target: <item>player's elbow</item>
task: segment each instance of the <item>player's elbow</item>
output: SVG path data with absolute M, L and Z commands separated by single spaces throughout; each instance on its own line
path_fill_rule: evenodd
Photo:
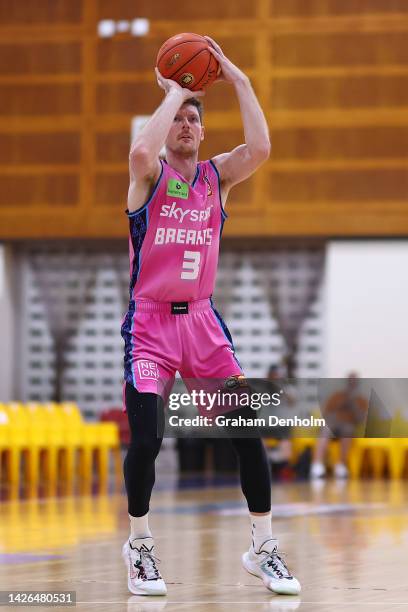
M 152 165 L 152 161 L 151 156 L 147 148 L 142 144 L 139 144 L 132 146 L 129 155 L 129 163 L 131 168 L 136 176 L 142 176 L 148 173 Z
M 263 163 L 270 157 L 271 149 L 271 144 L 269 140 L 270 139 L 268 139 L 258 145 L 254 155 L 259 163 Z
M 135 144 L 131 149 L 129 155 L 129 161 L 133 164 L 138 164 L 149 161 L 149 154 L 148 150 L 146 146 L 142 144 Z

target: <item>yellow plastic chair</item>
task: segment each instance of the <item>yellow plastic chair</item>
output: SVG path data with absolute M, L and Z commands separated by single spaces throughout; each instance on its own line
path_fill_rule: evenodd
M 61 408 L 64 415 L 64 421 L 67 437 L 70 443 L 68 452 L 67 473 L 73 473 L 75 462 L 75 453 L 79 456 L 77 473 L 81 480 L 82 490 L 89 490 L 92 482 L 94 470 L 94 457 L 96 460 L 98 480 L 102 488 L 107 485 L 109 473 L 109 462 L 110 454 L 113 454 L 115 465 L 115 473 L 117 481 L 121 479 L 121 460 L 119 431 L 116 424 L 107 422 L 99 423 L 88 423 L 84 421 L 78 406 L 74 403 L 62 403 Z
M 49 421 L 47 416 L 41 404 L 34 402 L 30 402 L 22 406 L 23 411 L 25 411 L 28 418 L 29 431 L 26 467 L 25 475 L 29 491 L 31 495 L 38 494 L 38 490 L 40 485 L 41 467 L 41 458 L 45 459 L 45 465 L 48 461 L 50 451 L 49 446 L 50 442 L 48 429 Z
M 387 464 L 391 478 L 401 478 L 401 449 L 397 440 L 386 438 L 356 438 L 353 442 L 353 446 L 350 453 L 349 462 L 349 467 L 351 478 L 359 478 L 362 474 L 363 463 L 365 458 L 368 465 L 369 470 L 375 478 L 380 478 L 384 476 L 385 467 Z
M 299 457 L 307 448 L 311 448 L 313 452 L 319 435 L 320 430 L 318 429 L 300 426 L 294 426 L 291 430 L 292 454 L 292 463 L 295 463 Z M 311 415 L 317 418 L 321 417 L 320 411 L 314 410 Z
M 65 459 L 67 443 L 64 426 L 64 420 L 62 412 L 58 404 L 50 402 L 44 404 L 40 404 L 38 408 L 42 418 L 42 423 L 44 427 L 46 444 L 44 455 L 45 478 L 48 492 L 52 493 L 56 491 L 60 479 L 62 468 L 59 459 Z
M 0 484 L 2 481 L 2 476 L 3 456 L 7 451 L 9 447 L 10 443 L 10 426 L 9 417 L 6 411 L 4 406 L 0 403 Z
M 399 471 L 400 477 L 402 477 L 404 472 L 404 468 L 407 462 L 408 448 L 408 421 L 402 411 L 398 410 L 395 415 L 393 420 L 392 427 L 391 436 L 394 437 L 397 448 L 399 448 L 400 452 L 397 459 L 393 459 L 399 461 L 399 465 L 395 469 Z
M 381 478 L 384 476 L 386 465 L 391 478 L 401 478 L 403 467 L 403 457 L 401 445 L 398 438 L 392 437 L 397 434 L 398 424 L 394 415 L 391 425 L 390 437 L 378 438 L 363 438 L 357 437 L 353 440 L 353 444 L 350 451 L 349 464 L 350 474 L 352 478 L 360 478 L 362 474 L 364 462 L 366 462 L 369 472 L 376 478 Z M 383 426 L 389 428 L 389 422 L 378 420 L 372 424 L 380 431 Z
M 82 433 L 83 429 L 83 423 L 82 416 L 78 407 L 74 402 L 64 402 L 59 405 L 62 421 L 62 425 L 64 432 L 65 440 L 64 459 L 62 465 L 62 480 L 67 491 L 71 491 L 74 489 L 77 472 L 77 455 L 82 447 L 84 442 Z
M 115 465 L 115 475 L 116 481 L 120 478 L 121 466 L 121 461 L 119 431 L 116 423 L 103 422 L 101 423 L 83 423 L 82 434 L 82 441 L 79 464 L 79 473 L 81 477 L 83 489 L 89 488 L 92 481 L 94 464 L 93 459 L 96 458 L 98 481 L 100 489 L 106 488 L 108 482 L 109 472 L 109 461 L 110 453 L 113 454 Z
M 18 488 L 20 484 L 20 471 L 23 454 L 28 452 L 30 436 L 29 420 L 22 404 L 15 402 L 11 402 L 3 405 L 3 409 L 7 414 L 9 420 L 8 443 L 6 450 L 7 482 L 11 487 Z
M 42 475 L 49 494 L 55 492 L 58 483 L 62 482 L 67 490 L 73 490 L 78 475 L 88 490 L 92 481 L 94 468 L 94 456 L 97 460 L 97 474 L 101 488 L 105 488 L 108 482 L 110 453 L 114 457 L 116 481 L 121 481 L 121 458 L 119 432 L 116 423 L 85 423 L 78 407 L 75 403 L 67 402 L 60 404 L 31 402 L 26 404 L 11 402 L 0 406 L 0 455 L 6 455 L 6 479 L 8 484 L 18 491 L 20 484 L 22 459 L 24 456 L 24 482 L 27 486 L 27 493 L 31 496 L 37 495 Z
M 101 484 L 101 488 L 107 486 L 109 473 L 109 457 L 112 455 L 114 463 L 115 483 L 121 482 L 122 474 L 122 463 L 120 441 L 119 429 L 116 423 L 110 422 L 102 422 L 98 424 L 98 429 L 99 445 L 96 450 L 97 458 L 98 474 L 99 480 Z
M 390 437 L 376 438 L 355 438 L 349 460 L 350 475 L 354 478 L 359 478 L 362 473 L 363 464 L 365 459 L 371 474 L 376 478 L 380 478 L 384 476 L 385 468 L 387 465 L 391 479 L 397 479 L 401 478 L 404 464 L 403 438 L 392 437 L 401 434 L 403 427 L 407 427 L 408 434 L 408 424 L 404 424 L 401 416 L 397 412 L 394 417 L 391 426 Z M 379 419 L 378 426 L 380 429 L 383 424 Z

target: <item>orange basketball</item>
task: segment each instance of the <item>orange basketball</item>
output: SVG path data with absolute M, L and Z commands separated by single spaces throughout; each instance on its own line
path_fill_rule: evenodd
M 182 33 L 172 37 L 165 42 L 159 50 L 156 63 L 159 70 L 163 77 L 174 80 L 180 85 L 193 91 L 197 91 L 209 87 L 216 78 L 219 70 L 219 64 L 213 55 L 209 52 L 209 44 L 203 36 L 192 33 Z

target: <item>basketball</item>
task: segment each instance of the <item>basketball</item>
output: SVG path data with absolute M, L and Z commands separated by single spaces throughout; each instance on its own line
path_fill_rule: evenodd
M 213 83 L 217 76 L 219 69 L 219 64 L 209 50 L 209 43 L 203 36 L 192 33 L 182 33 L 172 37 L 165 42 L 159 50 L 156 63 L 159 70 L 163 77 L 169 79 L 176 81 L 179 85 L 192 91 L 197 91 L 207 88 Z

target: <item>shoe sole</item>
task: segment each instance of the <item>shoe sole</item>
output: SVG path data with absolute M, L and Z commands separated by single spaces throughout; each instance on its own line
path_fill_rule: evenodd
M 271 584 L 269 581 L 265 581 L 257 565 L 248 559 L 248 553 L 244 553 L 242 556 L 242 563 L 244 568 L 248 573 L 261 579 L 264 584 L 266 588 L 277 594 L 284 595 L 298 595 L 301 589 L 288 590 L 283 588 L 271 588 Z
M 167 595 L 167 589 L 160 591 L 150 591 L 145 589 L 133 587 L 128 574 L 128 589 L 131 593 L 135 595 L 148 596 L 162 596 Z M 122 557 L 129 573 L 129 568 L 128 555 L 122 551 Z

